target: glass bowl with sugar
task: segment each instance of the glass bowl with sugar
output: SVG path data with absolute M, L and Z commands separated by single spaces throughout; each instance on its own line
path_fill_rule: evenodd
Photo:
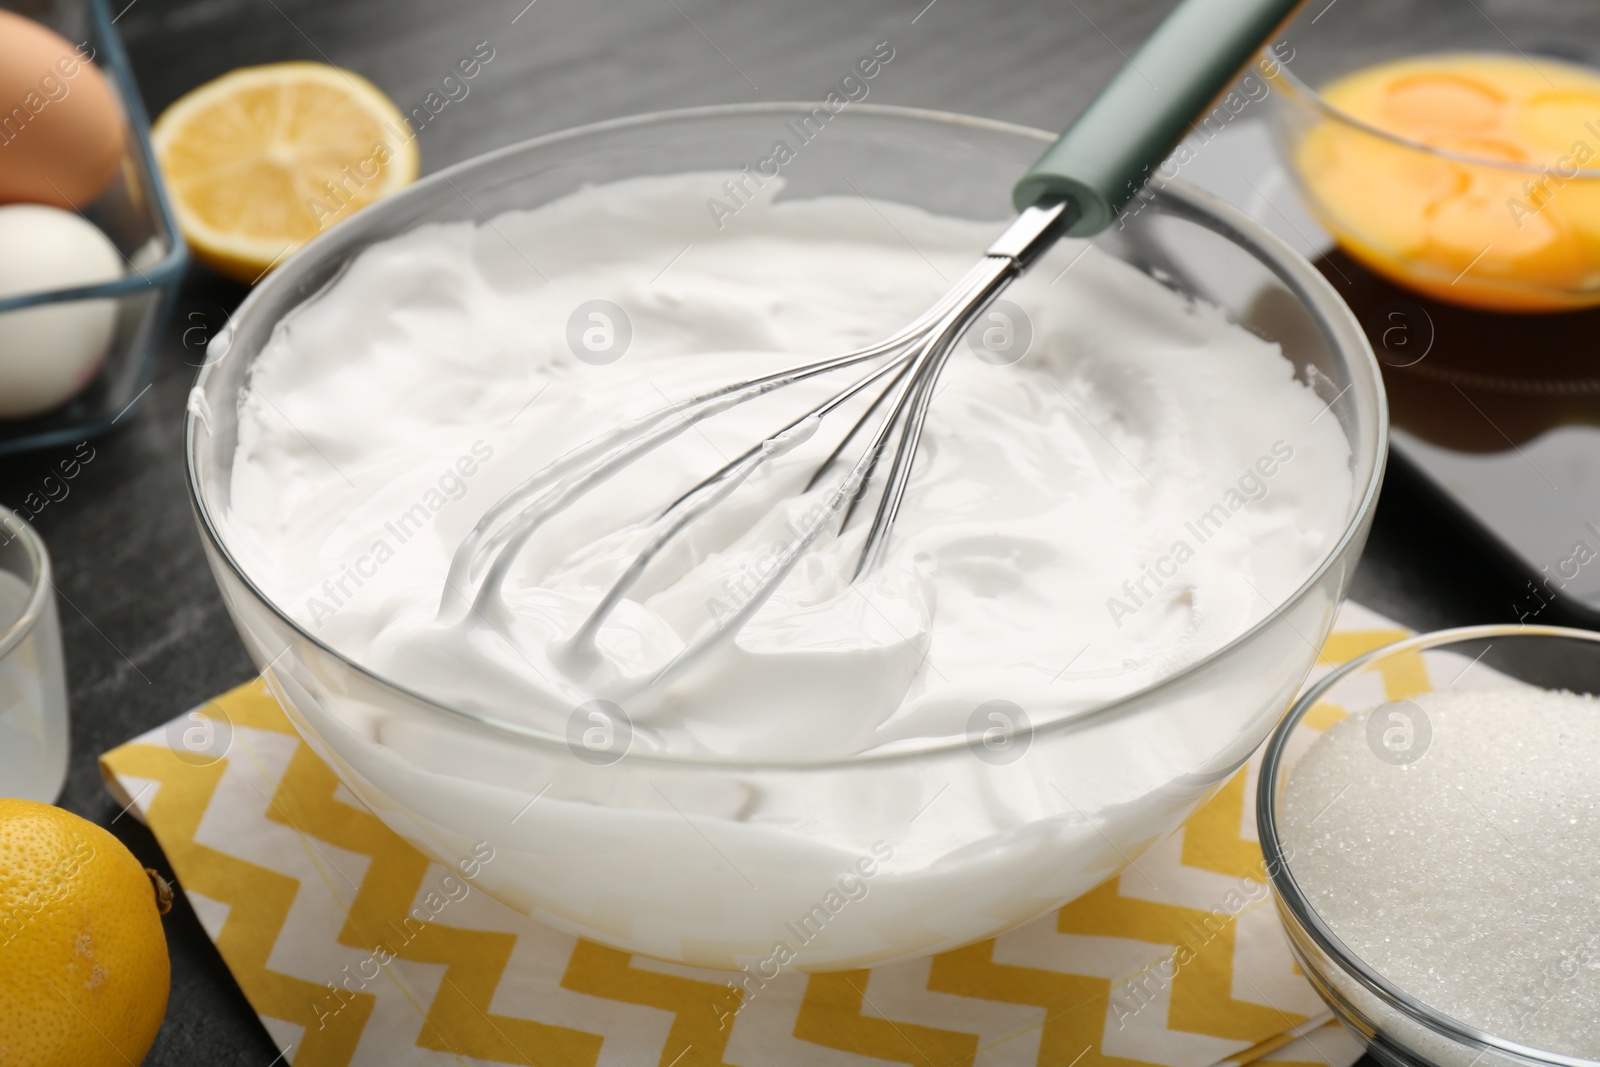
M 1258 827 L 1281 918 L 1296 960 L 1328 1004 L 1382 1062 L 1399 1065 L 1595 1064 L 1600 1053 L 1600 911 L 1595 902 L 1600 846 L 1600 634 L 1551 627 L 1479 626 L 1421 635 L 1371 651 L 1329 674 L 1303 696 L 1268 743 L 1257 790 Z

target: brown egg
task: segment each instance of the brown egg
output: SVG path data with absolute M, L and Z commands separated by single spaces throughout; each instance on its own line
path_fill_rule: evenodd
M 108 80 L 92 62 L 92 48 L 80 48 L 41 24 L 8 11 L 0 10 L 0 202 L 31 201 L 71 210 L 85 206 L 99 195 L 120 168 L 125 129 L 119 104 Z

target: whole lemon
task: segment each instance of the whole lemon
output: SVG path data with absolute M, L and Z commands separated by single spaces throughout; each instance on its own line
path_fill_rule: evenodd
M 12 1067 L 122 1067 L 140 1062 L 152 1044 L 164 1014 L 169 990 L 170 972 L 161 916 L 170 905 L 170 890 L 107 831 L 60 808 L 20 799 L 0 799 L 0 1064 Z

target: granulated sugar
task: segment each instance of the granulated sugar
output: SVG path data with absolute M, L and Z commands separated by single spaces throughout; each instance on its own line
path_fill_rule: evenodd
M 1591 697 L 1520 686 L 1429 693 L 1353 716 L 1329 729 L 1290 771 L 1282 808 L 1282 834 L 1293 875 L 1330 928 L 1356 955 L 1405 992 L 1446 1015 L 1497 1036 L 1550 1052 L 1600 1058 L 1600 703 Z M 1395 751 L 1408 745 L 1422 756 L 1407 764 Z M 1381 723 L 1369 731 L 1368 715 L 1378 714 Z

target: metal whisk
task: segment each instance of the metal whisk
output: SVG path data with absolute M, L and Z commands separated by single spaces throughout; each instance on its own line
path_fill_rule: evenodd
M 630 683 L 634 692 L 662 682 L 686 668 L 745 624 L 779 587 L 806 551 L 829 527 L 841 533 L 864 497 L 885 455 L 892 457 L 851 581 L 871 573 L 881 561 L 905 494 L 937 381 L 957 341 L 998 295 L 1063 235 L 1088 236 L 1105 229 L 1206 107 L 1224 90 L 1269 35 L 1299 7 L 1299 0 L 1185 0 L 1013 190 L 1019 214 L 972 269 L 921 316 L 894 335 L 871 346 L 718 388 L 624 424 L 557 458 L 498 501 L 463 540 L 453 558 L 440 608 L 442 620 L 482 611 L 503 584 L 519 552 L 544 525 L 622 469 L 710 417 L 792 384 L 863 364 L 871 370 L 746 450 L 686 491 L 645 524 L 646 543 L 557 652 L 578 671 L 597 660 L 596 637 L 607 620 L 673 540 L 732 494 L 756 469 L 808 441 L 831 413 L 872 389 L 878 390 L 868 407 L 816 470 L 804 491 L 811 491 L 878 415 L 861 453 L 746 597 L 650 677 Z

